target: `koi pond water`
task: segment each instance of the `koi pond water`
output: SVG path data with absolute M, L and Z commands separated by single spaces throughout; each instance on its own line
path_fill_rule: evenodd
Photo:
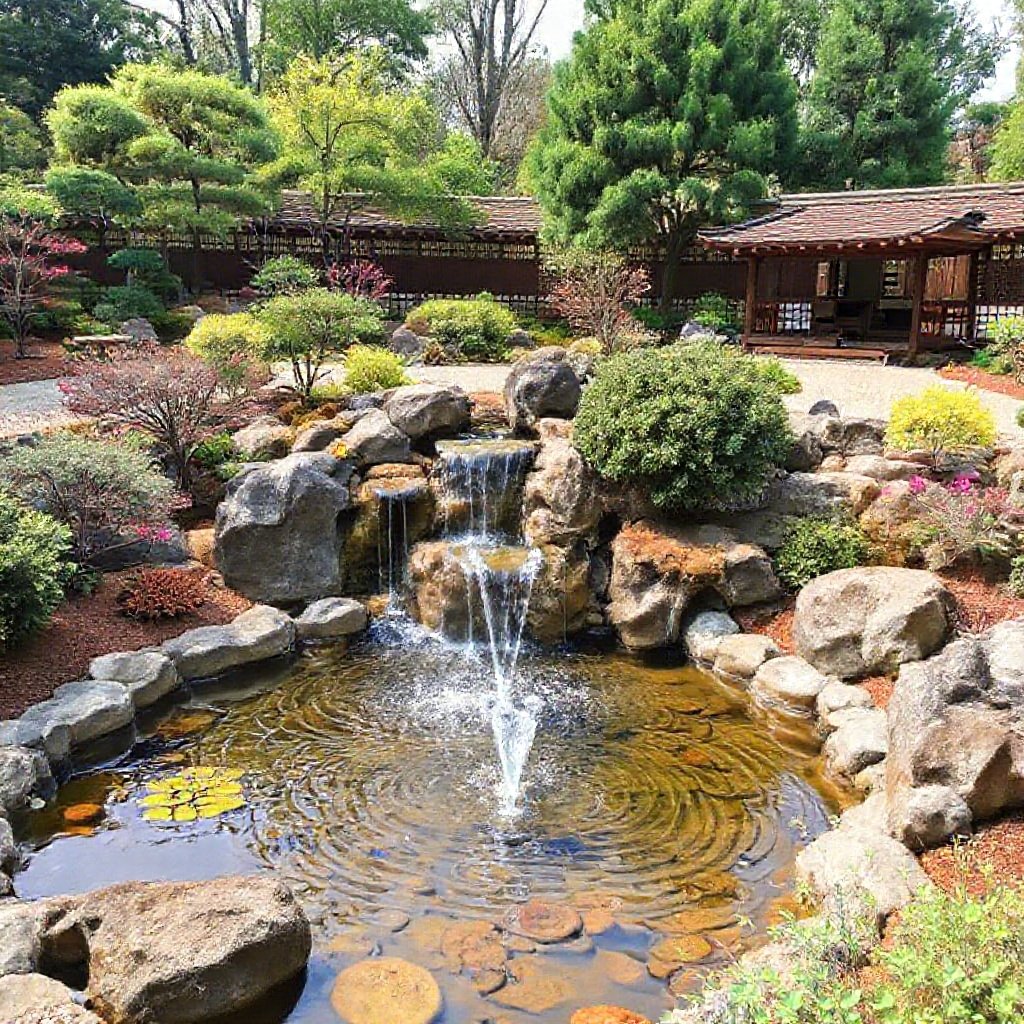
M 339 971 L 368 955 L 398 956 L 430 970 L 443 990 L 445 1024 L 483 1022 L 564 1024 L 578 1007 L 610 1002 L 656 1019 L 705 973 L 758 941 L 791 900 L 794 853 L 826 828 L 842 797 L 821 778 L 811 726 L 774 721 L 751 705 L 745 693 L 681 662 L 643 660 L 599 646 L 523 652 L 509 695 L 536 723 L 514 808 L 503 797 L 506 780 L 495 751 L 493 668 L 487 651 L 445 642 L 406 625 L 383 624 L 356 645 L 306 649 L 296 662 L 197 690 L 188 702 L 156 713 L 127 753 L 77 773 L 53 805 L 30 816 L 24 834 L 31 853 L 17 886 L 23 898 L 80 892 L 119 881 L 204 879 L 231 873 L 273 872 L 294 889 L 313 923 L 314 953 L 306 977 L 273 1004 L 246 1014 L 246 1021 L 335 1022 L 330 990 Z M 504 921 L 512 908 L 534 898 L 576 908 L 584 926 L 573 938 L 547 944 L 473 923 Z M 100 805 L 92 822 L 80 805 Z

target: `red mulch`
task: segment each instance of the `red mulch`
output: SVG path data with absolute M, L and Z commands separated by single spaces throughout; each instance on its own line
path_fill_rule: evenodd
M 792 634 L 795 604 L 795 598 L 790 598 L 781 606 L 757 606 L 733 611 L 732 614 L 744 632 L 767 636 L 772 639 L 785 654 L 795 654 L 795 645 Z
M 66 352 L 60 343 L 35 341 L 26 346 L 28 358 L 15 359 L 15 344 L 9 341 L 0 341 L 0 385 L 29 382 L 57 378 L 67 375 Z
M 117 651 L 134 650 L 160 643 L 192 628 L 228 622 L 251 606 L 250 602 L 233 591 L 211 585 L 208 599 L 196 614 L 169 621 L 148 622 L 129 619 L 120 613 L 115 600 L 129 571 L 107 575 L 93 594 L 73 597 L 58 610 L 49 626 L 13 651 L 0 657 L 0 720 L 15 717 L 33 704 L 49 697 L 54 689 L 63 683 L 83 678 L 92 659 L 100 655 Z
M 985 370 L 964 364 L 951 364 L 938 370 L 939 375 L 946 379 L 958 381 L 989 391 L 1003 394 L 1024 400 L 1024 386 L 1017 383 L 1012 375 L 993 374 Z
M 993 879 L 1001 883 L 1024 883 L 1024 812 L 1018 812 L 1000 820 L 981 826 L 974 837 L 958 848 L 951 844 L 924 853 L 919 860 L 926 873 L 939 887 L 948 892 L 964 884 L 973 896 L 982 895 L 990 885 L 982 869 L 991 869 Z
M 987 578 L 983 571 L 971 566 L 942 573 L 941 577 L 944 584 L 955 597 L 957 605 L 958 626 L 962 632 L 979 633 L 1000 622 L 1024 616 L 1024 599 L 1014 597 L 1008 590 L 1004 581 L 993 581 Z
M 886 676 L 877 676 L 862 680 L 858 684 L 869 693 L 876 707 L 886 709 L 890 701 L 895 683 L 893 678 Z

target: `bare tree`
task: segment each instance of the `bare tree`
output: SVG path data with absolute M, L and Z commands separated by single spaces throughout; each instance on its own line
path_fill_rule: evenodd
M 478 142 L 485 156 L 490 157 L 494 150 L 503 114 L 511 102 L 522 73 L 532 55 L 532 45 L 539 24 L 548 4 L 546 0 L 474 0 L 437 3 L 433 11 L 437 22 L 452 46 L 452 54 L 438 70 L 439 89 L 457 111 L 459 118 Z

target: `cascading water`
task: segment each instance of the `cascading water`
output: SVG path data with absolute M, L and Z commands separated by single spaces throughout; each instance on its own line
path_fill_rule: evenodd
M 516 669 L 533 586 L 544 561 L 539 550 L 502 542 L 518 539 L 522 487 L 535 453 L 532 444 L 500 440 L 488 441 L 450 442 L 439 446 L 441 482 L 446 501 L 446 522 L 449 533 L 455 520 L 465 527 L 455 553 L 467 582 L 470 605 L 470 640 L 472 644 L 472 606 L 475 593 L 483 615 L 494 675 L 494 691 L 489 703 L 490 722 L 495 739 L 501 773 L 498 795 L 501 814 L 512 817 L 519 812 L 523 775 L 536 734 L 540 699 L 530 695 L 517 704 L 514 695 Z
M 373 492 L 378 501 L 377 548 L 380 593 L 388 593 L 389 607 L 396 608 L 396 589 L 403 577 L 409 554 L 408 505 L 422 494 L 423 486 L 420 482 L 411 483 L 399 483 L 374 487 Z

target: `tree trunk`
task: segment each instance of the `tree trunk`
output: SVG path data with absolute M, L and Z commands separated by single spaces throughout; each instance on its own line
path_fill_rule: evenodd
M 659 299 L 659 311 L 664 316 L 670 315 L 673 310 L 673 301 L 676 296 L 679 274 L 681 256 L 686 244 L 686 238 L 678 231 L 669 235 L 666 240 L 665 251 L 665 262 L 662 276 Z

